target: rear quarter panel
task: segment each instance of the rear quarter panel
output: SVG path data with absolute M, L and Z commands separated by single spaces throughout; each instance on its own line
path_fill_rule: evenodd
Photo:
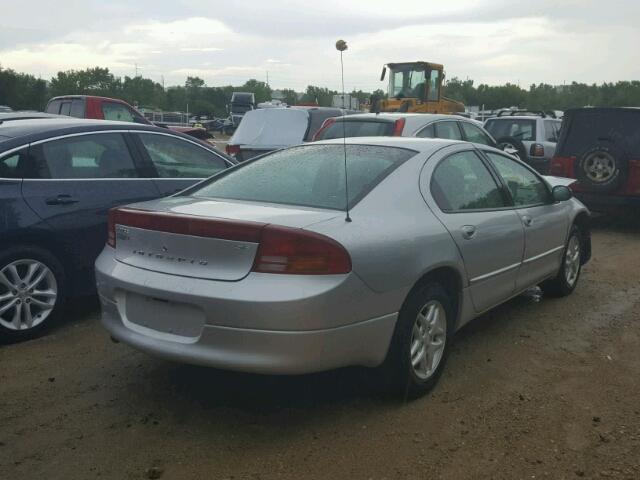
M 428 272 L 442 266 L 454 267 L 463 277 L 463 268 L 460 256 L 449 234 L 432 213 L 421 196 L 419 188 L 420 171 L 427 158 L 426 154 L 419 154 L 401 166 L 369 193 L 351 212 L 352 222 L 346 222 L 344 213 L 328 221 L 313 225 L 306 228 L 332 237 L 345 246 L 351 255 L 353 270 L 377 296 L 375 301 L 379 302 L 381 309 L 389 312 L 398 311 L 411 288 Z

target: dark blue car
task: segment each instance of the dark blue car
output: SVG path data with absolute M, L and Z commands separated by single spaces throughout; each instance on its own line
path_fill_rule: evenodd
M 14 338 L 34 335 L 54 318 L 68 298 L 92 293 L 94 289 L 93 265 L 107 238 L 107 211 L 114 206 L 170 195 L 235 164 L 234 160 L 209 145 L 182 134 L 157 127 L 129 123 L 65 118 L 19 118 L 0 115 L 0 336 Z

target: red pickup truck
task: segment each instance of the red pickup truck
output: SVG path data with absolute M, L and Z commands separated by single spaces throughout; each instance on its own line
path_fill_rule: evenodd
M 107 97 L 83 95 L 69 95 L 54 97 L 48 101 L 45 111 L 48 113 L 70 116 L 80 118 L 97 119 L 121 121 L 152 125 L 140 112 L 126 102 L 122 100 Z M 201 140 L 208 140 L 213 138 L 205 129 L 201 128 L 190 127 L 170 126 L 170 129 L 192 136 Z

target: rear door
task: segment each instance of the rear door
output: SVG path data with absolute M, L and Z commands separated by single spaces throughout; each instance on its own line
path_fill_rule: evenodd
M 132 132 L 144 160 L 150 164 L 153 181 L 162 196 L 167 196 L 182 190 L 229 167 L 230 163 L 220 155 L 194 142 L 170 134 L 150 132 Z
M 433 168 L 430 175 L 428 171 L 423 172 L 422 190 L 430 192 L 434 205 L 432 210 L 450 233 L 458 248 L 463 259 L 474 305 L 479 313 L 507 299 L 515 292 L 517 275 L 521 264 L 524 246 L 524 232 L 520 218 L 510 205 L 502 185 L 487 167 L 479 154 L 467 146 L 461 146 L 456 153 L 441 154 L 434 162 L 428 161 L 426 169 Z M 425 178 L 430 179 L 426 185 Z
M 528 167 L 504 155 L 490 151 L 484 151 L 491 164 L 506 186 L 525 232 L 525 246 L 522 266 L 517 281 L 518 291 L 534 285 L 558 272 L 563 255 L 569 224 L 569 211 L 571 207 L 569 202 L 554 202 L 549 188 L 540 176 Z
M 26 202 L 37 215 L 48 223 L 58 238 L 62 240 L 77 267 L 90 268 L 106 242 L 107 226 L 107 212 L 111 207 L 154 198 L 160 196 L 151 179 L 142 178 L 123 132 L 90 132 L 35 143 L 30 146 L 31 164 L 23 182 L 22 192 Z

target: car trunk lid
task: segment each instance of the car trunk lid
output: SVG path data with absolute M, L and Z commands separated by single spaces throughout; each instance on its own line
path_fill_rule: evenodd
M 246 202 L 240 202 L 174 197 L 155 202 L 153 210 L 138 207 L 117 209 L 110 216 L 110 240 L 115 244 L 117 260 L 128 265 L 153 271 L 188 277 L 227 281 L 236 281 L 245 277 L 252 270 L 265 226 L 270 225 L 298 230 L 306 226 L 335 217 L 338 212 L 315 209 L 259 205 Z

